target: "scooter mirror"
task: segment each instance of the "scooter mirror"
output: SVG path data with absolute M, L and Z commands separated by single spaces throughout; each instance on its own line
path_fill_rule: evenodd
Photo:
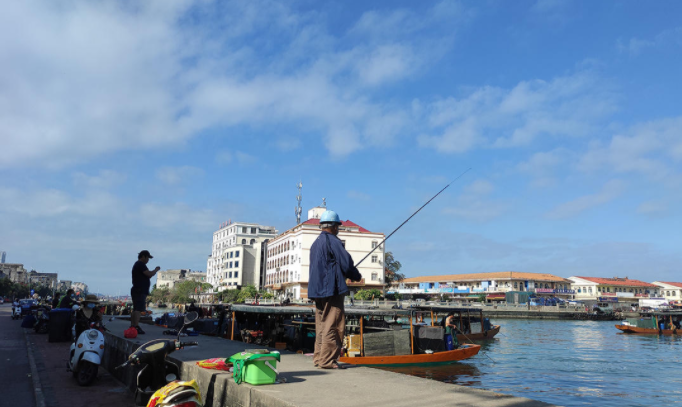
M 190 311 L 192 312 L 187 313 L 184 318 L 184 324 L 189 324 L 197 320 L 198 318 L 198 313 L 194 311 Z
M 79 305 L 73 305 L 72 308 L 73 311 L 76 311 L 81 308 L 80 307 Z

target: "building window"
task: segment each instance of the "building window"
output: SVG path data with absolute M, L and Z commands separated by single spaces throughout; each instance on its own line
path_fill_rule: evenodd
M 239 266 L 239 261 L 235 261 L 235 267 L 238 268 Z
M 235 257 L 238 258 L 240 253 L 241 252 L 237 251 L 235 253 Z
M 377 255 L 373 255 L 371 261 L 373 263 L 377 263 L 378 259 L 378 256 Z
M 234 254 L 233 252 L 230 252 L 229 255 L 230 258 L 233 258 Z
M 247 233 L 247 228 L 246 227 L 242 227 L 242 233 Z
M 378 277 L 378 274 L 376 273 L 372 273 L 372 277 L 371 275 L 372 281 L 377 281 Z
M 239 272 L 234 272 L 234 277 L 237 278 L 238 278 Z
M 233 266 L 233 262 L 229 262 L 229 268 L 232 268 Z
M 242 239 L 242 243 L 241 241 L 242 244 L 246 244 L 246 239 Z
M 376 248 L 378 244 L 378 242 L 376 241 L 372 241 L 372 249 Z
M 250 242 L 251 245 L 255 244 L 256 240 L 255 239 L 251 239 Z
M 232 272 L 229 272 L 229 278 L 232 278 Z
M 251 227 L 253 228 L 249 229 L 251 230 L 251 234 L 256 234 L 256 228 Z

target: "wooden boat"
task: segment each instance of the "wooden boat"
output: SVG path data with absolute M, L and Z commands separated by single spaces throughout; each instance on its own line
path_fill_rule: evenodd
M 356 365 L 420 365 L 447 364 L 467 359 L 476 355 L 480 350 L 481 345 L 471 344 L 463 344 L 457 349 L 446 351 L 430 353 L 390 356 L 367 356 L 345 357 L 340 357 L 338 362 Z
M 486 340 L 494 338 L 494 336 L 498 334 L 500 330 L 500 325 L 493 325 L 492 329 L 482 332 L 466 334 L 458 334 L 457 338 L 460 343 L 463 343 L 469 341 L 473 341 Z
M 628 318 L 620 324 L 615 325 L 616 328 L 625 333 L 632 334 L 644 334 L 667 335 L 682 335 L 682 329 L 678 329 L 682 320 L 682 312 L 650 312 L 640 314 L 639 318 Z
M 455 307 L 435 306 L 428 307 L 427 306 L 417 307 L 420 311 L 416 313 L 417 319 L 423 321 L 425 316 L 430 316 L 432 326 L 436 325 L 438 320 L 451 312 L 454 314 L 454 321 L 458 331 L 457 339 L 459 343 L 474 341 L 479 341 L 493 339 L 499 332 L 502 326 L 498 325 L 491 325 L 489 321 L 484 316 L 482 309 L 475 309 Z M 480 329 L 477 333 L 472 330 L 472 323 L 480 324 Z

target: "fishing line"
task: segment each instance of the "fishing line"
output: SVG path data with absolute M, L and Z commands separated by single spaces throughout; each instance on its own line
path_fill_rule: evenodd
M 378 248 L 396 232 L 434 199 L 439 195 L 453 183 L 459 179 L 473 168 L 469 168 L 463 172 L 432 197 L 416 211 L 402 223 L 385 238 L 377 245 L 363 258 L 355 264 L 355 267 L 359 266 L 364 260 L 370 256 L 372 252 Z

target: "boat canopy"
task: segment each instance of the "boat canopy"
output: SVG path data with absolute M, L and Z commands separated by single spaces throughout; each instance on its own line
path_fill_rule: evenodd
M 272 306 L 260 305 L 234 304 L 230 308 L 231 311 L 251 313 L 274 314 L 301 315 L 315 315 L 315 307 L 307 306 Z M 412 312 L 411 310 L 389 309 L 378 309 L 347 307 L 345 309 L 345 315 L 359 315 L 382 316 L 409 316 Z

